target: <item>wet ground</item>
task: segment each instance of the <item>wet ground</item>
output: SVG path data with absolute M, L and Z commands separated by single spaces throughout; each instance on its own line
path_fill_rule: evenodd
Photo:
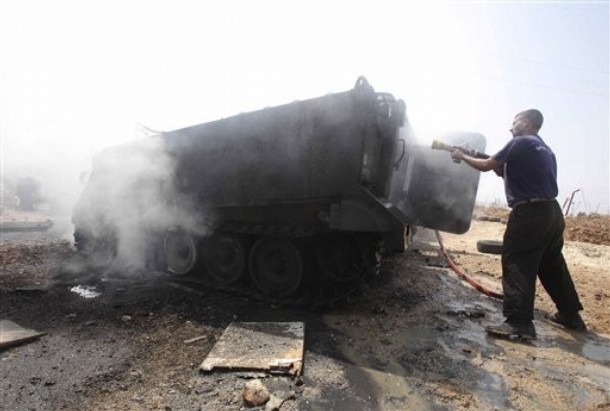
M 447 270 L 429 233 L 421 232 L 408 252 L 387 259 L 367 290 L 348 303 L 321 313 L 279 308 L 215 292 L 189 292 L 172 286 L 172 279 L 160 273 L 110 281 L 92 288 L 84 282 L 58 284 L 52 280 L 63 259 L 70 257 L 69 244 L 45 236 L 3 239 L 2 251 L 24 259 L 5 260 L 0 275 L 0 318 L 48 333 L 39 340 L 0 352 L 0 410 L 54 409 L 90 410 L 243 410 L 242 392 L 246 381 L 254 376 L 241 372 L 214 372 L 200 375 L 198 367 L 228 324 L 235 321 L 301 321 L 306 324 L 303 378 L 257 375 L 273 395 L 285 399 L 280 410 L 368 410 L 541 409 L 545 410 L 610 409 L 610 347 L 607 286 L 607 246 L 592 251 L 580 243 L 569 244 L 566 252 L 577 264 L 571 269 L 586 309 L 583 317 L 592 326 L 588 334 L 571 333 L 543 319 L 552 309 L 542 291 L 537 298 L 536 324 L 539 339 L 529 344 L 487 338 L 483 327 L 502 320 L 500 303 L 477 292 Z M 499 287 L 498 257 L 476 253 L 476 239 L 490 239 L 503 228 L 495 223 L 476 222 L 465 236 L 446 236 L 445 242 L 460 267 L 493 287 Z M 28 247 L 39 245 L 37 257 L 26 259 Z M 204 336 L 191 344 L 184 341 Z

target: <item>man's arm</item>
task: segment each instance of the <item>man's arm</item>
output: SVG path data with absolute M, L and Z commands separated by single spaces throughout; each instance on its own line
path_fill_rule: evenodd
M 459 150 L 454 150 L 451 154 L 452 158 L 456 160 L 461 160 L 473 168 L 484 172 L 498 169 L 502 164 L 497 161 L 492 157 L 485 159 L 475 158 L 466 154 Z

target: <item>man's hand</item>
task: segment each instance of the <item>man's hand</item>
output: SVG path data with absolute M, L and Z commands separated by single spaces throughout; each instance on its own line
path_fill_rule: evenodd
M 461 151 L 456 149 L 451 152 L 451 156 L 454 161 L 460 161 L 464 159 L 464 153 Z
M 457 149 L 451 152 L 451 156 L 454 162 L 459 162 L 464 161 L 468 165 L 473 168 L 477 170 L 485 172 L 487 171 L 494 170 L 497 168 L 503 170 L 503 165 L 499 164 L 495 159 L 491 157 L 487 158 L 476 158 L 466 154 L 461 151 Z

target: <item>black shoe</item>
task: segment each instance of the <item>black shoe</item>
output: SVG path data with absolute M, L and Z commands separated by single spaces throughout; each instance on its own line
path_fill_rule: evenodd
M 491 335 L 496 337 L 505 338 L 511 340 L 523 340 L 521 341 L 534 340 L 537 338 L 535 328 L 531 321 L 527 322 L 518 323 L 505 321 L 505 322 L 499 325 L 486 327 L 486 332 Z
M 578 312 L 572 315 L 562 314 L 561 312 L 557 312 L 552 316 L 550 318 L 551 321 L 564 326 L 565 327 L 572 330 L 584 332 L 588 330 L 583 320 Z

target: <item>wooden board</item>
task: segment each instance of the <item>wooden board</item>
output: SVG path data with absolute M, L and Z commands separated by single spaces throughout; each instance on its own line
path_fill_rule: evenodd
M 266 371 L 275 374 L 301 375 L 303 362 L 304 348 L 304 323 L 300 322 L 236 322 L 228 326 L 200 366 L 201 371 L 210 371 L 214 369 Z
M 4 349 L 11 346 L 16 345 L 36 339 L 45 334 L 31 329 L 26 329 L 11 321 L 7 320 L 0 320 L 0 349 Z

